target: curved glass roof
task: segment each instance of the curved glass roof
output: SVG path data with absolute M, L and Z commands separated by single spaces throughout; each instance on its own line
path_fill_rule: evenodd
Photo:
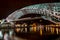
M 49 9 L 53 11 L 60 11 L 60 3 L 46 3 L 42 4 L 37 4 L 25 7 L 18 10 L 17 10 L 9 15 L 6 19 L 8 21 L 14 20 L 17 19 L 23 15 L 27 14 L 28 13 L 34 13 L 39 10 L 42 9 Z M 35 12 L 35 9 L 39 9 L 37 10 Z M 27 11 L 27 9 L 28 9 L 28 10 Z M 30 9 L 32 10 L 29 10 Z M 34 9 L 34 10 L 33 11 L 33 9 Z

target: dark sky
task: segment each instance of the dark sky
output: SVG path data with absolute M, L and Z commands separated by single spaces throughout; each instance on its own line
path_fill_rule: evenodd
M 0 19 L 6 18 L 7 16 L 16 10 L 24 7 L 29 5 L 42 3 L 46 3 L 47 1 L 47 3 L 52 2 L 58 2 L 54 0 L 0 0 Z

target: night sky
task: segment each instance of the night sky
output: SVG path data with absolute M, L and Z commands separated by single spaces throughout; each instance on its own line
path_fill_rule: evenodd
M 0 19 L 6 18 L 7 16 L 16 10 L 24 7 L 29 5 L 42 3 L 48 3 L 53 2 L 57 2 L 57 0 L 0 0 Z

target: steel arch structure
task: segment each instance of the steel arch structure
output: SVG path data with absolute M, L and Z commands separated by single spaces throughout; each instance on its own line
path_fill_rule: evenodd
M 52 17 L 53 17 L 58 20 L 59 21 L 60 21 L 60 16 L 57 15 L 60 15 L 60 11 L 59 13 L 60 9 L 57 8 L 60 8 L 59 4 L 60 4 L 60 3 L 44 3 L 46 4 L 38 4 L 25 7 L 15 11 L 16 12 L 11 13 L 6 19 L 8 23 L 9 22 L 17 19 L 23 15 L 30 14 L 28 13 L 32 14 L 31 13 L 35 14 L 33 13 L 39 14 L 44 16 L 41 16 L 42 18 L 53 22 L 56 23 L 53 19 L 52 21 Z M 57 10 L 58 10 L 58 11 L 57 12 Z M 47 17 L 46 18 L 46 16 L 47 16 Z M 56 17 L 57 18 L 55 18 L 55 17 Z M 59 23 L 59 24 L 60 24 L 60 23 Z

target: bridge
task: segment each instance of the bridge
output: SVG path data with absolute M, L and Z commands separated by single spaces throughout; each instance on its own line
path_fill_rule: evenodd
M 50 34 L 57 34 L 60 35 L 60 12 L 59 11 L 56 11 L 54 9 L 57 9 L 58 8 L 58 10 L 60 10 L 59 8 L 60 8 L 60 6 L 59 7 L 60 3 L 58 3 L 56 4 L 56 3 L 52 3 L 51 5 L 50 3 L 46 3 L 46 4 L 37 4 L 37 5 L 28 6 L 21 9 L 15 11 L 16 11 L 10 14 L 9 16 L 5 19 L 7 22 L 4 22 L 2 24 L 0 24 L 1 27 L 0 27 L 0 29 L 5 29 L 9 31 L 10 30 L 14 31 L 14 28 L 15 30 L 18 34 L 19 32 L 22 33 L 22 32 L 26 32 L 27 33 L 27 30 L 28 29 L 27 26 L 26 27 L 22 27 L 22 26 L 18 25 L 17 24 L 13 25 L 14 24 L 14 21 L 22 21 L 22 20 L 35 20 L 35 19 L 39 19 L 42 18 L 46 20 L 51 21 L 52 23 L 55 23 L 56 25 L 54 25 L 52 24 L 52 25 L 39 25 L 39 27 L 33 27 L 31 26 L 31 27 L 29 27 L 30 32 L 32 33 L 33 30 L 36 33 L 37 31 L 36 31 L 37 29 L 38 28 L 38 34 L 43 35 L 45 34 L 46 35 L 47 34 L 47 35 L 50 35 Z M 23 16 L 28 14 L 39 14 L 39 15 L 42 15 L 40 17 L 33 17 L 32 19 L 31 17 L 27 17 L 27 18 L 21 18 L 21 16 Z M 58 7 L 55 7 L 57 5 Z M 4 24 L 6 24 L 4 25 Z M 14 26 L 16 26 L 14 27 Z M 8 30 L 8 29 L 10 29 Z M 55 6 L 54 5 L 55 5 Z M 53 10 L 52 10 L 53 9 Z M 19 19 L 20 18 L 20 19 Z M 47 21 L 46 21 L 47 22 Z M 4 26 L 4 27 L 3 26 Z M 12 26 L 13 26 L 13 27 Z M 32 29 L 32 30 L 31 30 Z M 4 30 L 5 31 L 5 30 Z M 35 35 L 35 34 L 34 34 Z M 21 35 L 20 35 L 21 36 Z M 27 36 L 27 35 L 26 35 Z M 35 37 L 35 36 L 34 36 Z M 40 38 L 40 37 L 39 38 Z
M 28 14 L 33 14 L 31 13 L 35 14 L 38 14 L 43 15 L 41 17 L 52 22 L 56 24 L 60 24 L 60 5 L 59 7 L 60 3 L 46 3 L 44 4 L 38 4 L 25 7 L 15 11 L 12 13 L 6 18 L 7 22 L 9 22 L 15 20 L 16 20 L 22 16 Z
M 37 14 L 41 15 L 42 18 L 46 20 L 48 20 L 56 24 L 60 24 L 60 15 L 59 17 L 60 13 L 60 12 L 57 12 L 45 9 L 25 9 L 21 10 L 19 12 L 17 11 L 13 13 L 6 18 L 7 22 L 8 20 L 12 21 L 17 20 L 18 22 L 19 19 L 18 18 L 24 15 L 31 14 Z M 28 17 L 27 19 L 29 19 Z M 24 20 L 25 20 L 25 19 L 24 18 Z

